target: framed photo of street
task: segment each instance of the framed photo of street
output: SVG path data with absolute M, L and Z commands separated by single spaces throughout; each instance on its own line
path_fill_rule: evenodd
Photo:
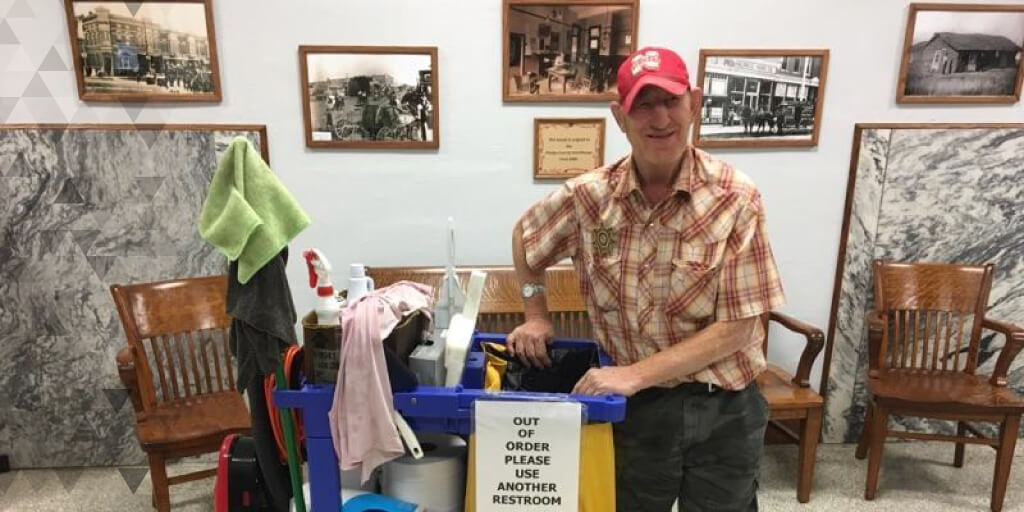
M 503 0 L 502 53 L 502 96 L 504 102 L 600 102 L 616 99 L 616 76 L 619 65 L 636 49 L 638 16 L 638 0 Z
M 220 102 L 221 88 L 212 10 L 212 0 L 146 0 L 135 2 L 104 0 L 64 0 L 72 55 L 79 96 L 82 101 L 115 102 Z
M 299 54 L 306 147 L 322 148 L 435 149 L 439 147 L 438 67 L 437 47 L 347 46 L 299 46 Z
M 912 3 L 909 11 L 897 90 L 897 103 L 1014 103 L 1020 100 L 1022 84 L 1024 80 L 1024 4 L 946 4 Z
M 812 147 L 817 145 L 822 117 L 829 58 L 829 49 L 789 49 L 781 50 L 759 49 L 701 49 L 696 83 L 703 90 L 703 100 L 694 131 L 694 144 L 703 147 Z
M 604 159 L 605 118 L 534 118 L 534 179 L 565 179 L 573 177 L 603 165 Z

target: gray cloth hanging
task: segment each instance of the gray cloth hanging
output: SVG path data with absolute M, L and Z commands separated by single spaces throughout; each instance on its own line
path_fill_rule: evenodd
M 289 249 L 285 247 L 279 254 L 253 275 L 246 284 L 240 284 L 237 279 L 238 261 L 232 261 L 229 266 L 228 287 L 226 299 L 226 311 L 232 318 L 229 345 L 237 363 L 237 389 L 241 392 L 256 375 L 274 375 L 282 355 L 289 345 L 297 343 L 294 328 L 297 318 L 285 269 Z

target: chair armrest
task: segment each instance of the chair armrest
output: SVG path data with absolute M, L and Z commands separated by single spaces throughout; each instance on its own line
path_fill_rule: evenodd
M 873 378 L 878 377 L 880 369 L 880 357 L 884 325 L 882 313 L 878 311 L 870 311 L 867 315 L 869 359 L 869 365 L 868 376 Z
M 138 384 L 138 376 L 135 362 L 135 358 L 131 347 L 126 346 L 119 350 L 116 356 L 116 362 L 120 379 L 129 393 L 134 410 L 137 415 L 142 414 L 144 411 Z
M 824 345 L 825 339 L 821 330 L 784 314 L 772 311 L 769 315 L 769 319 L 778 323 L 789 330 L 802 335 L 806 338 L 805 346 L 800 358 L 797 371 L 792 382 L 797 386 L 805 388 L 810 387 L 809 379 L 811 368 Z
M 982 328 L 988 329 L 1003 334 L 1006 340 L 1003 348 L 998 358 L 990 380 L 991 385 L 1003 387 L 1006 386 L 1006 375 L 1011 364 L 1024 346 L 1024 329 L 1006 323 L 984 318 L 982 322 Z

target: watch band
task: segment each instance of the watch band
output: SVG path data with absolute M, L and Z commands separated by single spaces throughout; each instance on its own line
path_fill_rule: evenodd
M 545 288 L 543 284 L 537 283 L 524 283 L 521 289 L 521 294 L 522 298 L 527 299 L 531 298 L 537 295 L 545 292 Z

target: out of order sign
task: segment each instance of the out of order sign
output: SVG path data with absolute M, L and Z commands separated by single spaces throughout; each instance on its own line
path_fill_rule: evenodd
M 497 511 L 578 511 L 580 440 L 582 408 L 579 402 L 544 402 L 476 400 L 475 405 L 476 510 L 480 512 Z

